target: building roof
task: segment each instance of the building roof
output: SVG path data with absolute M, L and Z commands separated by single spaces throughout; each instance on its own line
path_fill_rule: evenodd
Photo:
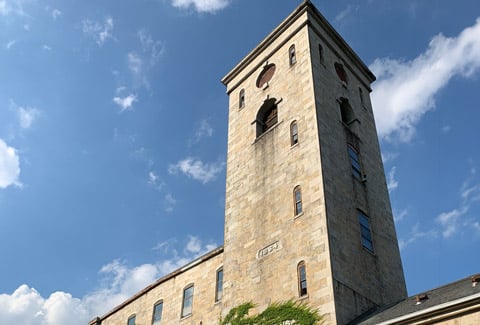
M 476 311 L 480 311 L 480 273 L 443 286 L 407 298 L 397 303 L 372 311 L 366 313 L 350 323 L 351 325 L 396 324 L 411 324 L 428 318 L 428 320 L 449 318 L 456 314 Z

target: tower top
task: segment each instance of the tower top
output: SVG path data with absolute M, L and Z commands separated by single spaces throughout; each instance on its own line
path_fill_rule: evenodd
M 347 43 L 320 12 L 310 0 L 304 0 L 284 21 L 269 34 L 249 53 L 228 73 L 221 79 L 222 83 L 227 87 L 227 93 L 229 93 L 237 87 L 237 84 L 229 85 L 230 83 L 238 74 L 241 71 L 259 56 L 264 56 L 256 68 L 268 60 L 273 55 L 277 48 L 272 49 L 271 45 L 275 41 L 291 26 L 295 23 L 301 21 L 297 30 L 303 28 L 306 24 L 313 28 L 312 21 L 316 21 L 329 38 L 331 38 L 347 58 L 358 66 L 371 82 L 375 81 L 376 77 L 367 66 Z

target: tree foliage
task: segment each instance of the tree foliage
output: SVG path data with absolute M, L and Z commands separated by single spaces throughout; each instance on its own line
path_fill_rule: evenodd
M 291 300 L 281 303 L 274 303 L 269 306 L 261 313 L 257 315 L 248 316 L 249 310 L 256 306 L 251 302 L 245 303 L 231 309 L 225 318 L 221 320 L 220 325 L 285 325 L 289 324 L 302 325 L 319 325 L 323 323 L 322 318 L 318 311 L 304 304 L 303 304 Z

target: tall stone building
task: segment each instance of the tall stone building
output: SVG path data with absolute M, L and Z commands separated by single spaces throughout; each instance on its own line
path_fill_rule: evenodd
M 254 302 L 258 312 L 273 302 L 295 299 L 318 309 L 326 318 L 328 324 L 345 324 L 370 311 L 404 300 L 407 294 L 370 98 L 371 85 L 375 76 L 319 12 L 310 1 L 305 1 L 222 79 L 229 96 L 229 118 L 224 245 L 160 279 L 108 313 L 91 321 L 90 325 L 137 324 L 214 324 L 233 307 L 248 301 Z

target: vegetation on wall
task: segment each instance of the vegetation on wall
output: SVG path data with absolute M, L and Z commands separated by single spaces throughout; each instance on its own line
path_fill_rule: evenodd
M 285 302 L 272 304 L 261 313 L 257 315 L 249 316 L 248 314 L 251 308 L 256 306 L 251 302 L 245 303 L 231 309 L 230 311 L 224 319 L 220 321 L 220 325 L 304 325 L 318 325 L 323 324 L 322 316 L 318 312 L 318 311 L 304 304 L 303 304 L 290 300 Z

